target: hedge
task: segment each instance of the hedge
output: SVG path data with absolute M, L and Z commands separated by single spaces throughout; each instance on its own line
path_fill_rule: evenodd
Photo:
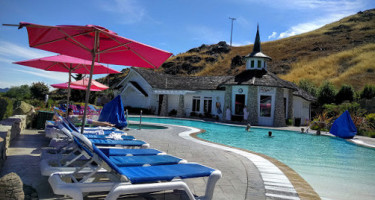
M 6 97 L 0 97 L 0 120 L 5 119 L 11 116 L 12 116 L 13 112 L 13 101 L 10 99 Z

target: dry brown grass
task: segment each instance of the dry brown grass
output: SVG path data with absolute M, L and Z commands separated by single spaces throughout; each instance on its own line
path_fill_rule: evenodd
M 279 76 L 285 80 L 297 82 L 302 79 L 307 79 L 313 81 L 317 85 L 326 80 L 331 81 L 337 88 L 344 84 L 349 84 L 354 86 L 356 90 L 362 89 L 365 84 L 375 84 L 375 44 L 369 44 L 359 47 L 338 53 L 311 61 L 301 61 L 292 65 L 292 70 L 286 75 Z

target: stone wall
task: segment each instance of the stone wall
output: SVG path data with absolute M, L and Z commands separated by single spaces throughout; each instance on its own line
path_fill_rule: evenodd
M 10 118 L 0 121 L 0 170 L 3 165 L 4 161 L 5 162 L 8 149 L 14 139 L 20 135 L 22 131 L 26 128 L 26 115 L 14 115 L 16 116 L 11 116 Z
M 232 90 L 232 86 L 226 86 L 224 100 L 223 115 L 223 120 L 227 119 L 226 118 L 226 111 L 229 106 L 229 109 L 233 112 L 232 108 L 231 107 L 231 102 Z
M 248 121 L 249 121 L 251 125 L 258 125 L 258 90 L 257 86 L 251 86 L 248 88 L 247 105 L 249 114 Z
M 289 89 L 288 90 L 288 116 L 287 114 L 288 118 L 289 119 L 294 119 L 293 101 L 293 90 Z
M 277 127 L 281 127 L 286 126 L 285 114 L 284 105 L 284 93 L 283 88 L 278 88 L 276 89 L 275 102 L 274 120 L 273 126 Z
M 177 111 L 177 117 L 185 117 L 185 111 L 184 106 L 185 108 L 184 103 L 184 95 L 179 95 L 179 103 Z
M 161 106 L 160 116 L 168 116 L 168 95 L 163 95 L 163 98 Z

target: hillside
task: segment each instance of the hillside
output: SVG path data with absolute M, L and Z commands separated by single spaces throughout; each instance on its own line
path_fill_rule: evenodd
M 356 89 L 360 89 L 366 84 L 375 84 L 375 9 L 371 9 L 342 19 L 341 20 L 327 25 L 319 29 L 306 33 L 274 41 L 262 43 L 262 51 L 273 59 L 268 65 L 268 69 L 272 72 L 289 81 L 297 81 L 301 79 L 309 79 L 318 85 L 324 80 L 330 80 L 338 87 L 344 84 L 352 84 Z M 168 59 L 158 70 L 169 74 L 176 74 L 192 76 L 231 75 L 235 75 L 245 69 L 245 64 L 242 57 L 248 54 L 252 51 L 252 45 L 236 47 L 229 47 L 224 41 L 214 45 L 203 45 L 197 48 L 194 48 L 185 53 L 179 54 Z M 256 30 L 254 28 L 254 37 L 250 40 L 254 40 Z M 260 28 L 260 33 L 262 36 L 262 31 Z

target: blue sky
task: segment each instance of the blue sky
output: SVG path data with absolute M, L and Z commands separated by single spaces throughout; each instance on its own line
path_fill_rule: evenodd
M 122 36 L 171 52 L 175 55 L 204 44 L 214 44 L 224 40 L 229 44 L 231 21 L 228 17 L 234 17 L 233 46 L 250 44 L 254 41 L 257 22 L 260 26 L 261 42 L 275 40 L 310 31 L 349 15 L 368 9 L 375 8 L 375 0 L 238 0 L 166 0 L 162 1 L 150 0 L 68 0 L 61 1 L 48 0 L 0 0 L 0 24 L 17 24 L 21 21 L 49 25 L 60 25 L 64 24 L 77 25 L 96 24 L 107 28 Z M 0 88 L 29 84 L 40 81 L 50 84 L 65 82 L 69 79 L 66 73 L 48 72 L 12 64 L 12 62 L 48 56 L 56 54 L 35 49 L 29 47 L 26 29 L 19 30 L 15 27 L 0 26 Z M 118 66 L 108 65 L 117 70 L 121 70 L 125 66 Z

